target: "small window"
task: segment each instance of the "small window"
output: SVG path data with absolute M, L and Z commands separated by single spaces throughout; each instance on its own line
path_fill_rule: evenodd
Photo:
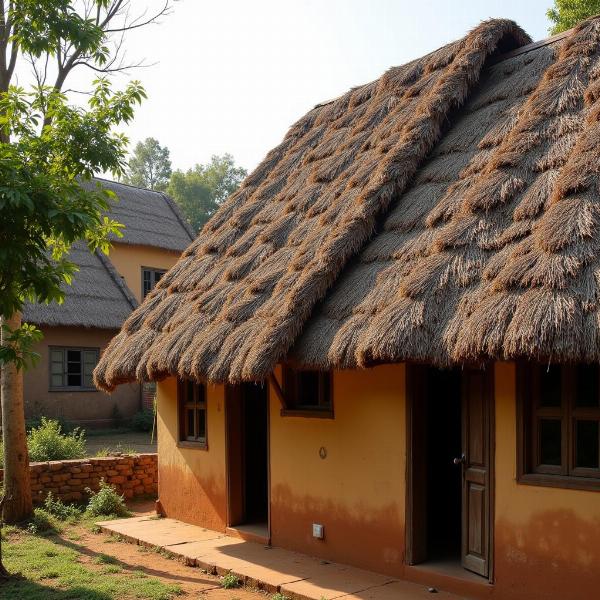
M 319 416 L 333 416 L 331 372 L 300 370 L 285 367 L 283 375 L 283 392 L 288 409 L 283 409 L 283 414 L 299 414 Z
M 519 416 L 520 424 L 520 437 L 519 468 L 521 481 L 568 487 L 600 487 L 600 368 L 596 365 L 553 365 L 549 366 L 526 364 L 521 364 L 519 368 L 520 406 Z
M 99 349 L 92 348 L 50 347 L 49 356 L 50 390 L 95 390 L 93 382 L 93 371 L 99 360 Z
M 180 430 L 179 441 L 203 447 L 207 446 L 206 391 L 204 384 L 199 384 L 189 380 L 184 380 L 179 382 L 179 416 Z
M 142 267 L 142 298 L 144 298 L 153 290 L 156 285 L 160 280 L 166 271 L 164 270 Z

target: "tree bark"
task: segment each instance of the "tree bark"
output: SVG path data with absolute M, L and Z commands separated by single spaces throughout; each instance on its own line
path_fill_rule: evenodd
M 4 491 L 5 499 L 3 509 L 4 522 L 9 523 L 16 523 L 31 517 L 33 510 L 30 483 L 29 462 L 26 435 L 23 388 L 23 371 L 17 369 L 15 363 L 7 363 L 2 366 L 0 377 L 0 393 L 2 413 L 3 446 L 4 452 Z M 2 322 L 12 330 L 19 328 L 21 324 L 21 314 L 17 312 Z M 2 332 L 1 343 L 7 343 Z

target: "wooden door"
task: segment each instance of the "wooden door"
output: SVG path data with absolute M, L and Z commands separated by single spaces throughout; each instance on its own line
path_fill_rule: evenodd
M 463 377 L 463 444 L 462 469 L 463 474 L 462 511 L 462 563 L 465 568 L 485 577 L 490 576 L 491 550 L 491 529 L 492 525 L 491 504 L 492 469 L 491 456 L 491 399 L 491 378 L 488 372 L 481 370 L 465 370 Z

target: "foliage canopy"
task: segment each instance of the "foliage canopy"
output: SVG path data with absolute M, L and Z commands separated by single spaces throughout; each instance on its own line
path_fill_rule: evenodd
M 128 169 L 123 181 L 131 185 L 159 191 L 164 191 L 168 184 L 172 172 L 169 149 L 161 146 L 155 138 L 149 137 L 142 142 L 138 142 L 128 163 Z
M 587 18 L 600 13 L 600 0 L 554 0 L 554 6 L 547 11 L 547 16 L 553 24 L 550 30 L 550 34 L 557 34 L 563 31 L 570 29 Z
M 185 172 L 178 170 L 173 173 L 168 187 L 167 192 L 178 204 L 194 229 L 199 230 L 208 220 L 226 198 L 237 189 L 248 173 L 245 169 L 236 165 L 234 157 L 227 153 L 221 156 L 213 155 L 210 162 L 206 164 L 199 164 Z

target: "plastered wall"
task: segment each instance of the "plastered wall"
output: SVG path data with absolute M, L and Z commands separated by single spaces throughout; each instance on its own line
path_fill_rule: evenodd
M 141 302 L 142 298 L 142 276 L 141 271 L 142 267 L 146 267 L 167 270 L 175 264 L 180 256 L 179 252 L 154 247 L 123 244 L 117 242 L 113 244 L 109 256 L 110 260 L 119 274 L 124 278 L 127 285 L 138 301 Z
M 120 385 L 111 395 L 96 390 L 76 391 L 49 391 L 49 346 L 66 346 L 98 348 L 102 351 L 117 332 L 108 330 L 74 327 L 43 327 L 44 339 L 36 345 L 35 351 L 40 354 L 40 359 L 35 367 L 24 372 L 24 391 L 26 418 L 35 418 L 40 416 L 57 417 L 89 427 L 100 427 L 113 426 L 113 421 L 115 406 L 123 419 L 133 416 L 140 408 L 140 391 L 138 383 Z
M 558 599 L 563 600 L 592 600 L 600 597 L 600 492 L 553 488 L 518 484 L 516 480 L 516 411 L 515 364 L 498 363 L 495 368 L 496 422 L 496 482 L 495 533 L 496 597 L 518 600 Z
M 224 530 L 226 523 L 225 427 L 224 414 L 224 386 L 207 386 L 207 431 L 208 449 L 179 447 L 178 443 L 177 386 L 175 378 L 169 378 L 157 384 L 159 477 L 159 498 L 164 512 L 168 516 L 215 530 Z
M 272 543 L 328 559 L 398 575 L 402 568 L 404 547 L 405 479 L 405 370 L 403 365 L 388 365 L 362 371 L 335 372 L 333 383 L 335 420 L 329 419 L 280 416 L 280 405 L 272 389 L 270 395 L 271 521 Z M 324 524 L 325 540 L 317 540 L 312 537 L 312 523 Z M 321 458 L 319 450 L 325 448 L 326 458 Z

